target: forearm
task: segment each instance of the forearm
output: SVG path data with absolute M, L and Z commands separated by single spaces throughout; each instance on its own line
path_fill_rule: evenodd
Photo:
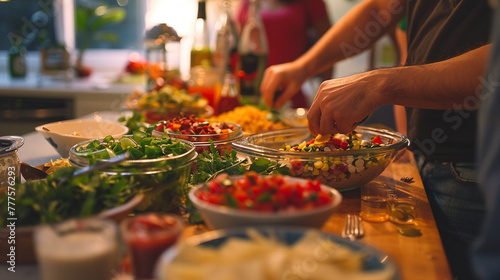
M 410 107 L 445 110 L 448 109 L 475 109 L 479 102 L 471 102 L 470 96 L 480 92 L 481 81 L 488 81 L 488 79 L 483 77 L 490 48 L 490 45 L 486 45 L 468 52 L 457 57 L 440 62 L 417 66 L 412 66 L 375 70 L 380 72 L 382 82 L 380 91 L 382 103 L 389 104 L 402 105 Z
M 312 76 L 321 72 L 332 66 L 336 62 L 360 53 L 365 50 L 369 49 L 375 42 L 389 30 L 394 28 L 401 18 L 404 17 L 406 11 L 405 6 L 406 1 L 396 0 L 366 0 L 355 7 L 329 29 L 327 33 L 305 54 L 295 61 L 305 72 L 307 76 Z

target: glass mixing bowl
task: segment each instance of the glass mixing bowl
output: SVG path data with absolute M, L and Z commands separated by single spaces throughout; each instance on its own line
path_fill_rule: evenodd
M 290 175 L 294 177 L 306 178 L 319 180 L 321 183 L 342 191 L 355 189 L 379 176 L 393 160 L 397 152 L 409 146 L 409 141 L 407 137 L 399 133 L 389 130 L 358 126 L 355 131 L 363 136 L 359 139 L 369 141 L 379 135 L 385 146 L 364 149 L 335 151 L 301 152 L 292 152 L 279 150 L 286 145 L 300 144 L 314 139 L 307 128 L 295 128 L 258 133 L 237 141 L 232 144 L 233 149 L 243 156 L 247 156 L 252 161 L 257 158 L 265 158 L 276 161 L 286 165 L 290 168 Z
M 181 139 L 175 139 L 185 147 L 185 152 L 179 155 L 165 156 L 149 159 L 127 160 L 119 164 L 117 164 L 103 170 L 104 173 L 112 175 L 119 174 L 133 180 L 139 184 L 145 195 L 143 200 L 135 209 L 141 212 L 179 212 L 185 198 L 186 188 L 191 171 L 192 165 L 198 156 L 192 143 Z M 91 154 L 78 152 L 77 147 L 86 147 L 92 140 L 77 144 L 70 149 L 69 160 L 72 165 L 80 168 L 89 166 Z

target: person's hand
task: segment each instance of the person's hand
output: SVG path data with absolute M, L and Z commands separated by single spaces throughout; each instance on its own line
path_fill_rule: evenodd
M 376 71 L 372 71 L 347 77 L 329 80 L 322 83 L 310 108 L 307 114 L 310 132 L 314 135 L 322 135 L 340 133 L 348 133 L 354 130 L 358 123 L 371 113 L 380 105 L 382 105 L 381 94 L 381 82 Z
M 307 77 L 304 72 L 303 67 L 299 67 L 298 63 L 290 62 L 287 63 L 271 66 L 266 69 L 263 78 L 260 88 L 262 96 L 267 105 L 271 108 L 279 108 L 282 106 L 296 94 L 298 93 Z M 279 97 L 275 97 L 275 92 L 282 91 Z

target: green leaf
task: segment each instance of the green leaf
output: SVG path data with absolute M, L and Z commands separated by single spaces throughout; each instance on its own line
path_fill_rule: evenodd
M 146 145 L 145 148 L 145 153 L 148 159 L 149 158 L 157 158 L 161 156 L 162 155 L 162 151 L 160 147 L 156 146 Z
M 122 22 L 125 19 L 126 15 L 126 10 L 120 7 L 109 8 L 109 9 L 104 6 L 100 6 L 102 7 L 98 7 L 95 11 L 95 16 L 98 18 L 91 24 L 90 28 L 93 32 L 105 26 L 110 24 L 114 24 Z
M 229 207 L 233 208 L 237 208 L 238 206 L 238 204 L 234 197 L 231 194 L 227 193 L 226 194 L 226 200 L 227 202 Z
M 265 192 L 261 194 L 257 199 L 258 202 L 266 202 L 271 201 L 271 194 L 269 192 Z
M 77 7 L 75 13 L 75 26 L 78 32 L 85 32 L 87 28 L 87 26 L 89 19 L 90 15 L 88 10 L 84 8 L 80 7 Z
M 250 167 L 249 171 L 254 171 L 258 173 L 260 173 L 264 172 L 270 167 L 271 163 L 271 161 L 267 159 L 263 158 L 259 158 L 255 160 L 254 160 Z
M 93 213 L 94 213 L 93 209 L 96 202 L 96 200 L 94 196 L 88 196 L 83 205 L 80 212 L 80 217 L 84 217 L 89 216 Z
M 130 154 L 130 158 L 134 160 L 139 159 L 141 159 L 145 154 L 139 150 L 135 148 L 129 148 L 128 150 Z

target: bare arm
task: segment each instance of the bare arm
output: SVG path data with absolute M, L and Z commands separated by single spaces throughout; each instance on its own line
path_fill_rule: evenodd
M 479 102 L 472 102 L 471 98 L 480 98 L 473 96 L 480 85 L 489 52 L 490 45 L 486 45 L 451 59 L 431 64 L 380 69 L 343 78 L 326 81 L 322 84 L 310 109 L 308 115 L 309 125 L 311 132 L 316 134 L 345 133 L 352 131 L 358 122 L 371 113 L 379 106 L 385 104 L 403 105 L 409 107 L 446 110 L 447 109 L 475 109 Z
M 266 70 L 261 86 L 261 92 L 268 106 L 280 107 L 298 92 L 302 84 L 307 78 L 326 70 L 339 61 L 357 54 L 369 48 L 388 30 L 393 28 L 405 14 L 406 1 L 400 0 L 366 0 L 356 6 L 333 26 L 328 31 L 308 52 L 293 62 L 272 66 Z M 273 104 L 274 92 L 281 86 L 284 92 Z

